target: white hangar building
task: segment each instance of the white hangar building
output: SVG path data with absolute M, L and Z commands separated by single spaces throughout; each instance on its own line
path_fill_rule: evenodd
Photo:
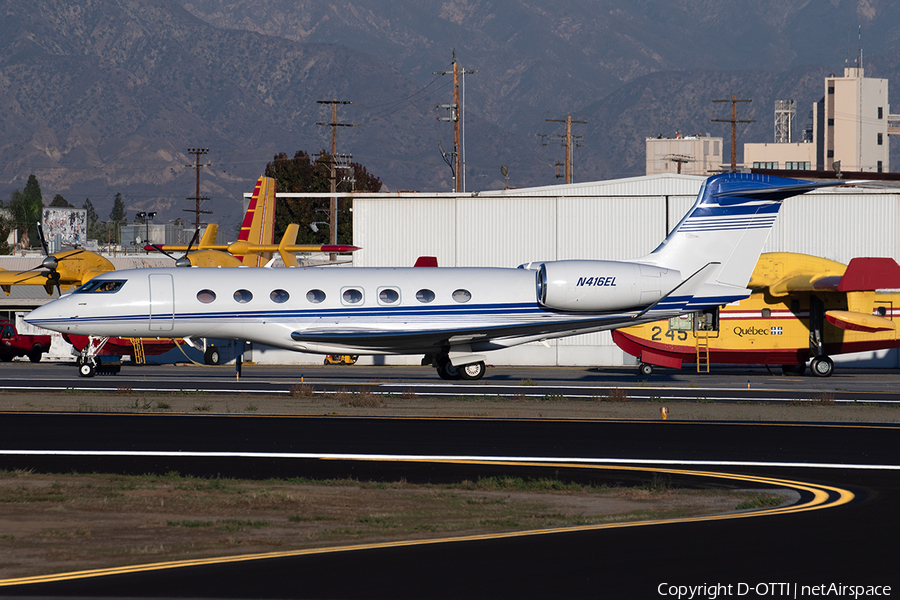
M 435 256 L 440 266 L 514 267 L 532 261 L 572 259 L 631 259 L 645 255 L 656 247 L 693 204 L 705 176 L 663 174 L 625 179 L 534 188 L 465 193 L 353 193 L 353 243 L 363 248 L 354 254 L 354 267 L 411 267 L 419 256 Z M 900 257 L 900 188 L 831 188 L 786 200 L 764 250 L 799 252 L 844 262 L 858 256 Z M 622 366 L 636 364 L 636 360 L 613 344 L 609 331 L 525 345 L 488 354 L 490 364 Z M 839 357 L 839 361 L 853 360 L 857 366 L 899 367 L 898 354 L 896 350 Z M 262 362 L 320 362 L 320 357 L 273 350 L 256 351 L 252 359 Z M 360 357 L 361 364 L 418 364 L 420 356 L 406 357 Z M 290 194 L 295 197 L 310 197 L 314 194 Z

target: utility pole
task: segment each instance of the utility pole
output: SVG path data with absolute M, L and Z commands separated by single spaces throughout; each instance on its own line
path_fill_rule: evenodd
M 554 136 L 554 139 L 562 139 L 562 144 L 566 149 L 565 170 L 564 175 L 566 184 L 573 183 L 574 179 L 573 156 L 573 142 L 579 146 L 583 146 L 583 136 L 572 136 L 572 124 L 587 124 L 587 121 L 573 121 L 571 115 L 567 115 L 566 120 L 548 119 L 544 120 L 548 122 L 555 122 L 566 123 L 566 133 L 564 137 L 560 136 Z M 542 144 L 547 146 L 550 136 L 546 135 L 541 136 L 547 138 L 548 142 Z M 557 177 L 561 176 L 557 173 Z
M 712 119 L 713 122 L 731 122 L 731 172 L 736 172 L 736 123 L 752 123 L 756 120 L 738 120 L 736 106 L 738 102 L 750 102 L 753 100 L 747 99 L 738 99 L 736 95 L 732 95 L 730 100 L 726 99 L 714 99 L 712 103 L 731 102 L 732 106 L 732 115 L 731 119 Z
M 212 214 L 212 211 L 201 210 L 201 202 L 211 198 L 200 196 L 200 168 L 211 166 L 211 163 L 200 164 L 200 159 L 201 155 L 208 154 L 209 148 L 189 148 L 187 153 L 196 155 L 195 164 L 187 164 L 186 167 L 196 168 L 196 193 L 193 198 L 195 201 L 195 207 L 193 210 L 189 209 L 183 209 L 184 212 L 195 212 L 195 228 L 199 230 L 201 224 L 200 217 L 201 214 Z M 192 199 L 190 196 L 188 200 Z
M 437 104 L 437 121 L 452 121 L 454 125 L 454 137 L 453 162 L 451 166 L 454 182 L 454 192 L 461 192 L 465 191 L 465 163 L 464 140 L 464 74 L 475 74 L 478 71 L 461 69 L 453 49 L 452 71 L 441 71 L 432 73 L 441 75 L 453 73 L 453 83 L 454 93 L 453 104 Z M 446 116 L 442 117 L 440 111 L 443 107 Z
M 677 174 L 682 174 L 682 164 L 691 162 L 695 162 L 690 156 L 684 155 L 669 155 L 666 159 L 672 162 L 677 163 Z
M 331 104 L 332 110 L 332 119 L 330 123 L 318 122 L 316 124 L 322 126 L 330 126 L 332 131 L 331 141 L 330 176 L 330 189 L 331 193 L 337 192 L 337 155 L 336 132 L 338 127 L 355 127 L 355 124 L 341 123 L 337 123 L 337 105 L 354 104 L 350 101 L 340 101 L 333 99 L 331 100 L 321 100 L 316 102 L 320 104 Z M 330 245 L 337 245 L 338 211 L 338 201 L 336 196 L 332 196 L 330 200 L 329 220 L 330 240 Z M 329 257 L 332 262 L 336 259 L 336 256 L 333 252 Z M 349 167 L 349 159 L 346 166 Z

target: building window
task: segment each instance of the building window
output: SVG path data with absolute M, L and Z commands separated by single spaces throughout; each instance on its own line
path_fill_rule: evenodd
M 828 94 L 834 94 L 835 90 L 834 86 L 832 85 L 828 87 Z
M 811 163 L 807 161 L 789 161 L 785 163 L 785 169 L 790 170 L 810 170 Z
M 827 122 L 828 126 L 834 126 L 834 120 L 833 118 L 829 118 Z
M 753 168 L 764 169 L 779 169 L 779 162 L 753 162 Z
M 877 118 L 880 119 L 878 120 L 883 119 L 883 107 L 877 107 Z
M 827 157 L 829 158 L 833 158 L 834 156 L 834 151 L 832 150 L 828 150 L 827 153 Z
M 881 133 L 877 133 L 877 145 L 883 145 L 883 134 Z
M 883 172 L 883 165 L 882 161 L 877 161 L 877 172 L 879 173 Z

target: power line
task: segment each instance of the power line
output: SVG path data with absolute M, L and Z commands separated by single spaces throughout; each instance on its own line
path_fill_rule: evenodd
M 715 99 L 711 101 L 714 103 L 731 102 L 732 106 L 732 119 L 712 119 L 713 122 L 731 122 L 731 172 L 736 172 L 736 123 L 752 123 L 756 120 L 738 120 L 736 105 L 740 102 L 750 102 L 753 100 L 747 99 L 738 99 L 736 95 L 732 95 L 730 100 L 726 99 Z
M 545 122 L 555 122 L 566 123 L 566 132 L 565 136 L 552 136 L 541 134 L 542 138 L 547 139 L 546 146 L 550 138 L 562 140 L 561 145 L 566 148 L 565 170 L 564 175 L 566 184 L 574 183 L 573 147 L 573 143 L 579 147 L 583 147 L 583 136 L 572 136 L 572 131 L 571 127 L 573 123 L 578 124 L 587 124 L 587 121 L 573 121 L 571 115 L 567 115 L 565 120 L 545 118 Z M 558 171 L 559 166 L 564 166 L 557 162 L 555 166 L 557 170 L 556 177 L 561 177 Z
M 209 148 L 189 148 L 187 153 L 195 155 L 196 160 L 194 165 L 189 164 L 185 167 L 192 167 L 196 169 L 196 193 L 193 199 L 195 200 L 195 207 L 193 210 L 189 209 L 183 209 L 184 212 L 195 212 L 195 228 L 199 229 L 201 224 L 200 217 L 201 214 L 212 214 L 212 211 L 201 210 L 201 202 L 211 198 L 200 196 L 200 168 L 212 166 L 209 162 L 202 164 L 200 162 L 201 155 L 205 155 L 209 153 Z M 193 198 L 187 197 L 189 200 Z

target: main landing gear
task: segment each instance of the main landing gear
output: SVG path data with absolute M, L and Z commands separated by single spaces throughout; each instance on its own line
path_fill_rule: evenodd
M 834 363 L 828 356 L 818 356 L 811 361 L 810 366 L 812 374 L 818 377 L 827 377 L 833 374 L 834 367 Z
M 440 355 L 435 358 L 431 364 L 435 367 L 439 376 L 445 380 L 478 380 L 482 378 L 486 370 L 485 362 L 480 361 L 464 365 L 454 366 L 447 355 Z

